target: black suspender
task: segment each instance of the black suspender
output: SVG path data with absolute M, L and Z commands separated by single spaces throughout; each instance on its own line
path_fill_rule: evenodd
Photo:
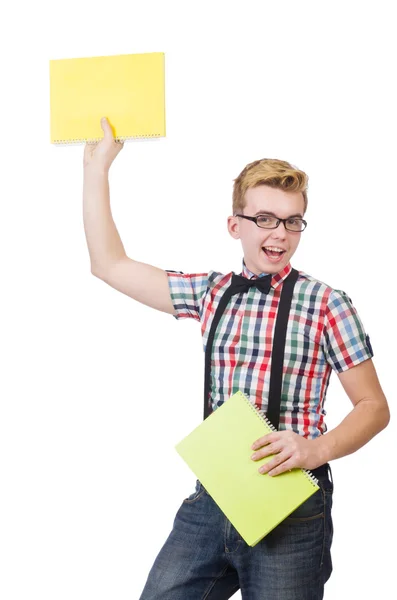
M 294 286 L 298 278 L 299 274 L 297 270 L 293 269 L 283 283 L 278 309 L 275 327 L 272 351 L 270 385 L 268 407 L 266 415 L 273 425 L 278 429 L 279 423 L 282 383 L 282 376 L 286 334 L 288 321 Z M 210 395 L 210 372 L 212 347 L 216 329 L 223 313 L 232 295 L 243 290 L 235 289 L 232 284 L 225 292 L 220 301 L 215 314 L 210 330 L 206 346 L 205 357 L 204 402 L 204 419 L 210 415 L 212 411 Z M 252 286 L 252 280 L 246 280 L 250 282 Z

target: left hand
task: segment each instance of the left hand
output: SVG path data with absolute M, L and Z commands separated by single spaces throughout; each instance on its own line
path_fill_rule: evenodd
M 271 476 L 277 475 L 283 472 L 296 468 L 314 469 L 324 463 L 319 453 L 318 447 L 314 440 L 309 440 L 298 434 L 290 430 L 284 430 L 268 434 L 255 441 L 252 447 L 255 451 L 254 455 L 250 458 L 257 460 L 270 455 L 276 455 L 258 470 L 262 473 L 267 473 Z

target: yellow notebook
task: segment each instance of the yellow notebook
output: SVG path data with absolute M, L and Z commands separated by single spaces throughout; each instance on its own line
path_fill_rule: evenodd
M 275 430 L 269 422 L 240 390 L 232 396 L 218 408 L 175 447 L 177 451 L 204 486 L 208 492 L 248 545 L 254 546 L 299 506 L 319 489 L 318 480 L 306 469 L 295 469 L 273 477 L 258 472 L 260 465 L 271 460 L 270 456 L 255 462 L 250 458 L 254 451 L 250 448 L 255 440 Z
M 151 138 L 165 136 L 165 82 L 164 53 L 149 53 L 50 60 L 50 120 L 51 144 L 84 143 L 88 141 L 98 141 L 104 137 L 100 124 L 101 117 L 107 117 L 113 128 L 113 134 L 116 139 Z

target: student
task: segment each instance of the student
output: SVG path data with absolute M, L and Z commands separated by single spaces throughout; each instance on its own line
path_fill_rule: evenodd
M 239 389 L 266 412 L 271 380 L 273 337 L 282 290 L 296 273 L 285 338 L 281 391 L 278 402 L 278 431 L 258 440 L 252 460 L 273 454 L 265 469 L 271 477 L 296 467 L 310 469 L 318 479 L 320 489 L 254 547 L 247 546 L 198 480 L 194 494 L 183 501 L 176 515 L 172 531 L 154 562 L 140 600 L 221 600 L 229 598 L 240 588 L 243 600 L 320 600 L 332 571 L 331 548 L 333 534 L 332 515 L 333 482 L 329 462 L 356 451 L 388 425 L 389 410 L 372 361 L 373 351 L 362 323 L 348 295 L 292 267 L 291 261 L 306 226 L 307 175 L 283 160 L 264 159 L 248 164 L 235 181 L 233 192 L 233 216 L 228 217 L 227 224 L 230 235 L 241 242 L 243 251 L 242 271 L 239 279 L 233 272 L 224 274 L 215 271 L 193 274 L 164 270 L 130 259 L 126 254 L 112 218 L 109 197 L 108 170 L 123 145 L 114 140 L 107 119 L 101 121 L 104 137 L 98 144 L 87 144 L 84 151 L 84 225 L 93 274 L 116 289 L 138 301 L 180 319 L 192 318 L 200 322 L 204 348 L 210 353 L 206 380 L 205 409 L 208 415 Z M 354 408 L 340 424 L 325 435 L 324 404 L 331 371 L 336 372 Z M 214 313 L 224 293 L 237 280 L 238 286 L 229 300 L 213 335 L 211 351 L 207 346 Z

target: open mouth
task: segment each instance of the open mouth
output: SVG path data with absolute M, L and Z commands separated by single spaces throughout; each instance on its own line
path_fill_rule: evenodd
M 268 258 L 273 262 L 278 262 L 282 258 L 285 253 L 285 250 L 281 250 L 281 251 L 274 248 L 262 247 L 262 249 Z

